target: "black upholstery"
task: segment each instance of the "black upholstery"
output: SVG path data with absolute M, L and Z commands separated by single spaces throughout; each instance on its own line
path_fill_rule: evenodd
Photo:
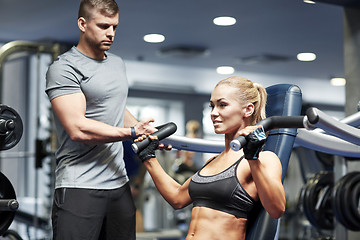
M 302 94 L 300 88 L 294 85 L 284 84 L 278 84 L 266 88 L 268 96 L 266 110 L 267 117 L 274 116 L 297 116 L 301 114 L 302 98 Z M 264 150 L 272 151 L 277 154 L 281 162 L 283 170 L 282 177 L 282 181 L 284 180 L 288 166 L 289 160 L 297 132 L 297 129 L 275 129 L 270 131 Z M 273 219 L 262 207 L 260 203 L 254 210 L 250 217 L 247 230 L 246 240 L 270 240 L 275 238 L 279 221 L 278 219 Z

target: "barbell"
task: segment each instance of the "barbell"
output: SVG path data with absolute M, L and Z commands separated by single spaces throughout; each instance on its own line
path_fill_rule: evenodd
M 0 151 L 10 149 L 14 147 L 21 139 L 23 132 L 23 125 L 22 120 L 19 114 L 12 108 L 6 105 L 0 104 Z M 0 236 L 3 235 L 11 224 L 15 216 L 15 212 L 19 206 L 16 196 L 15 191 L 10 181 L 4 174 L 0 172 Z

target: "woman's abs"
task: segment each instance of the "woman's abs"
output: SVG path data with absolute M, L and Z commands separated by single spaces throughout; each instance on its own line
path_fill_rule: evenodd
M 230 214 L 204 207 L 194 207 L 192 211 L 191 220 L 188 233 L 186 240 L 215 240 L 220 239 L 235 240 L 241 240 L 245 239 L 246 225 L 247 220 L 242 218 L 238 218 Z

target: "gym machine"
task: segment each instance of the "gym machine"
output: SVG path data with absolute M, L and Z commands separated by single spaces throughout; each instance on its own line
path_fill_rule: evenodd
M 12 41 L 5 44 L 0 47 L 0 90 L 0 102 L 10 102 L 18 107 L 17 111 L 22 115 L 24 122 L 24 128 L 23 140 L 16 148 L 6 152 L 2 152 L 0 156 L 0 161 L 9 158 L 16 159 L 8 165 L 2 165 L 4 173 L 10 170 L 11 177 L 13 177 L 13 185 L 16 186 L 20 207 L 16 212 L 14 219 L 15 222 L 21 224 L 15 226 L 19 232 L 26 232 L 27 236 L 33 235 L 36 239 L 39 233 L 47 234 L 50 228 L 48 217 L 43 218 L 37 214 L 48 211 L 51 199 L 53 178 L 51 177 L 53 171 L 54 165 L 51 159 L 53 155 L 50 151 L 50 144 L 56 143 L 49 137 L 51 129 L 44 118 L 48 112 L 48 108 L 43 104 L 42 89 L 43 80 L 42 75 L 48 61 L 55 60 L 57 56 L 72 46 L 67 44 L 49 41 L 36 42 L 26 41 Z M 27 94 L 21 92 L 13 97 L 8 89 L 18 89 L 17 84 L 21 84 L 20 92 L 24 85 L 29 87 L 25 90 Z M 8 70 L 16 67 L 16 71 L 15 76 L 8 77 Z M 46 183 L 46 188 L 39 188 L 39 182 Z M 34 162 L 35 168 L 28 168 Z M 46 194 L 46 198 L 39 197 L 39 194 L 45 195 Z M 19 177 L 15 177 L 14 173 L 19 173 Z M 8 230 L 9 234 L 14 235 L 12 231 Z M 21 177 L 24 173 L 27 177 L 25 178 Z M 43 169 L 43 162 L 47 162 Z M 25 99 L 26 104 L 22 104 Z M 15 165 L 19 166 L 12 168 Z
M 295 141 L 295 146 L 301 146 L 335 155 L 355 158 L 360 157 L 359 136 L 359 131 L 356 127 L 360 125 L 360 115 L 356 114 L 340 121 L 335 120 L 325 114 L 319 110 L 313 108 L 306 116 L 284 117 L 277 117 L 279 116 L 270 117 L 260 124 L 267 125 L 268 130 L 272 129 L 282 131 L 289 128 L 307 128 L 307 130 L 303 129 L 297 129 Z M 180 150 L 184 150 L 213 153 L 220 153 L 224 147 L 223 142 L 176 136 L 170 136 L 163 140 L 164 143 L 173 145 L 173 147 Z M 15 132 L 19 130 L 20 125 L 14 124 L 5 117 L 0 123 L 0 132 L 6 132 L 1 134 L 1 143 L 4 147 L 0 150 L 6 150 L 14 146 L 20 139 Z M 4 219 L 8 221 L 2 229 L 0 224 L 0 230 L 7 229 L 6 225 L 11 223 L 16 210 L 16 198 L 15 193 L 6 195 L 0 196 L 1 204 L 0 212 L 1 220 Z M 237 139 L 233 144 L 234 150 L 241 147 L 242 139 Z M 352 186 L 355 184 L 344 181 L 338 185 L 346 186 Z M 9 182 L 1 178 L 0 186 L 3 184 L 9 186 Z M 9 211 L 9 200 L 12 200 L 13 210 Z M 353 194 L 355 200 L 353 206 L 356 206 L 356 198 L 359 199 L 359 195 Z M 344 217 L 338 213 L 339 222 Z M 1 215 L 4 213 L 11 213 L 8 217 Z M 285 131 L 284 132 L 290 135 L 294 133 Z M 9 193 L 13 190 L 10 182 L 10 188 Z M 4 203 L 7 210 L 3 210 Z M 343 195 L 343 190 L 338 195 Z M 356 184 L 356 189 L 360 188 Z M 331 194 L 323 195 L 330 196 Z M 8 190 L 3 191 L 8 192 Z
M 23 130 L 23 125 L 22 120 L 20 116 L 15 110 L 8 106 L 0 104 L 0 151 L 11 149 L 13 147 L 19 142 L 22 136 Z M 15 216 L 15 213 L 19 206 L 14 188 L 9 180 L 4 174 L 0 172 L 0 237 L 7 231 L 13 220 Z
M 336 221 L 341 224 L 343 228 L 355 231 L 360 231 L 360 210 L 359 206 L 360 194 L 360 172 L 356 171 L 341 175 L 336 182 L 334 179 L 334 173 L 330 172 L 321 172 L 316 174 L 308 180 L 306 184 L 301 190 L 299 200 L 302 205 L 302 210 L 309 221 L 315 228 L 335 230 L 335 239 L 346 239 L 347 235 L 341 227 L 335 229 L 335 223 Z M 304 146 L 315 150 L 346 157 L 356 158 L 360 158 L 360 130 L 356 127 L 360 125 L 360 114 L 358 113 L 339 121 L 335 119 L 316 108 L 309 108 L 306 113 L 306 116 L 276 116 L 270 117 L 258 123 L 263 126 L 266 131 L 281 128 L 304 128 L 298 130 L 298 136 L 296 137 L 295 144 Z M 171 136 L 164 138 L 168 135 L 163 133 L 160 128 L 158 135 L 159 139 L 166 138 L 161 141 L 165 144 L 171 144 L 174 148 L 182 150 L 218 153 L 225 147 L 221 142 L 182 137 L 184 136 Z M 231 148 L 235 151 L 240 150 L 246 143 L 245 138 L 241 136 L 231 142 Z M 167 126 L 169 135 L 173 133 L 177 128 L 172 127 L 173 123 L 171 123 Z M 134 151 L 142 148 L 135 143 L 133 146 Z

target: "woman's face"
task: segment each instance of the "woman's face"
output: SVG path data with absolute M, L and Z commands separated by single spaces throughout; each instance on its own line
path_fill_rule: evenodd
M 211 111 L 211 119 L 213 123 L 215 133 L 220 134 L 232 133 L 234 134 L 240 129 L 238 128 L 244 127 L 244 118 L 246 115 L 246 104 L 240 103 L 238 91 L 237 89 L 231 86 L 227 85 L 218 85 L 213 91 L 211 95 L 210 103 Z

